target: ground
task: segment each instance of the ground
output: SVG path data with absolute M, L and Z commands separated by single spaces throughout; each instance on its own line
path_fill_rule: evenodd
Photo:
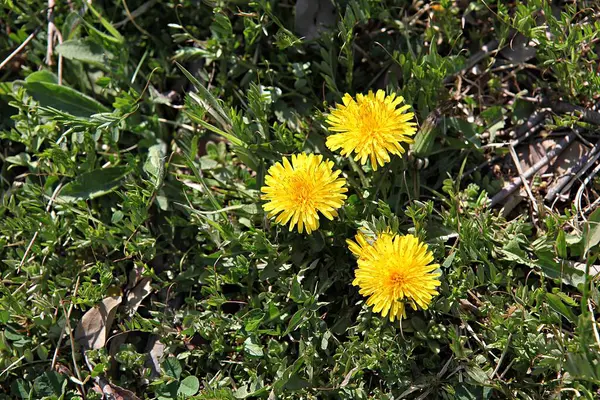
M 597 398 L 600 394 L 600 337 L 597 320 L 600 225 L 600 142 L 598 136 L 600 9 L 593 1 L 528 2 L 371 0 L 300 1 L 239 0 L 4 1 L 0 11 L 0 399 L 251 399 L 538 399 Z M 414 235 L 431 253 L 439 286 L 426 308 L 406 306 L 406 318 L 392 321 L 375 310 L 355 283 L 356 270 L 367 261 L 348 248 L 358 231 L 372 239 L 378 234 Z M 376 169 L 328 147 L 330 116 L 346 93 L 355 98 L 372 90 L 402 96 L 416 123 L 416 136 L 401 143 L 405 152 Z M 345 182 L 346 197 L 331 221 L 321 214 L 319 228 L 307 234 L 281 225 L 263 209 L 270 167 L 300 152 L 322 155 Z

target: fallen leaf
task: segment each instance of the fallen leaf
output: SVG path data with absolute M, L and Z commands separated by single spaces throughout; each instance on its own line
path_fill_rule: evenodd
M 146 364 L 151 370 L 151 377 L 157 377 L 161 375 L 161 370 L 160 363 L 164 353 L 165 345 L 161 343 L 159 337 L 154 334 L 150 339 L 148 348 L 150 349 L 148 353 L 149 356 Z
M 114 296 L 103 299 L 101 303 L 86 312 L 79 323 L 75 331 L 75 338 L 78 343 L 86 349 L 100 349 L 105 345 L 108 332 L 113 322 L 117 307 L 122 302 L 122 296 Z
M 125 308 L 126 312 L 129 316 L 133 316 L 136 312 L 144 298 L 148 296 L 152 292 L 151 283 L 151 278 L 147 277 L 143 277 L 137 284 L 127 295 L 127 299 L 125 304 Z
M 118 386 L 101 377 L 96 380 L 102 394 L 108 399 L 121 400 L 141 400 L 136 394 L 131 391 Z

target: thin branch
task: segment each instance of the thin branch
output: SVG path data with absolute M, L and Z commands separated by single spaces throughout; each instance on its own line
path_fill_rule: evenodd
M 594 177 L 594 176 L 600 172 L 600 164 L 599 163 L 594 169 L 586 178 L 578 190 L 578 191 L 575 197 L 575 205 L 578 212 L 583 216 L 585 221 L 585 217 L 583 214 L 581 204 L 581 198 L 586 187 Z
M 541 128 L 541 123 L 545 120 L 547 113 L 547 109 L 541 109 L 531 114 L 527 121 L 516 129 L 509 132 L 508 136 L 515 139 L 508 144 L 514 146 L 515 146 L 531 136 Z M 497 155 L 475 167 L 474 167 L 463 173 L 460 179 L 462 179 L 485 167 L 494 163 L 504 157 L 504 155 Z
M 50 369 L 53 370 L 56 364 L 59 350 L 61 345 L 62 340 L 64 331 L 67 325 L 64 325 L 58 338 L 58 340 L 56 345 L 56 349 L 54 353 Z M 78 276 L 72 296 L 74 298 L 76 297 L 79 288 L 80 280 L 80 276 Z M 72 301 L 69 308 L 68 312 L 66 314 L 66 319 L 69 319 L 75 303 L 76 302 Z
M 28 245 L 20 263 L 17 270 L 17 273 L 20 273 L 20 269 L 24 264 L 31 249 L 39 234 L 39 232 L 42 226 L 41 222 L 37 231 L 35 232 L 33 237 Z M 54 191 L 52 196 L 48 203 L 46 208 L 46 212 L 48 213 L 59 192 L 63 188 L 62 183 L 60 183 Z
M 5 60 L 0 63 L 0 70 L 1 70 L 17 55 L 23 50 L 23 48 L 27 46 L 31 40 L 33 40 L 37 34 L 41 29 L 42 28 L 38 26 L 25 40 L 22 44 L 9 55 Z
M 47 16 L 48 24 L 47 41 L 46 62 L 48 66 L 53 66 L 53 61 L 52 57 L 53 55 L 53 49 L 55 36 L 55 32 L 57 31 L 56 27 L 54 23 L 54 14 L 55 0 L 48 0 L 48 7 Z
M 129 19 L 136 28 L 137 29 L 143 34 L 149 37 L 150 38 L 152 38 L 152 35 L 140 26 L 135 22 L 135 17 L 131 14 L 127 5 L 126 0 L 122 0 L 123 5 L 125 9 L 127 15 Z
M 552 111 L 558 114 L 573 114 L 579 117 L 581 121 L 600 126 L 600 113 L 594 110 L 564 102 L 560 101 L 556 102 L 551 101 L 547 99 L 543 99 L 542 104 L 552 109 Z
M 524 172 L 523 177 L 524 179 L 528 179 L 538 172 L 541 168 L 549 163 L 554 158 L 561 154 L 576 137 L 575 133 L 571 132 L 541 159 L 526 171 Z M 498 204 L 520 187 L 522 183 L 522 178 L 517 176 L 509 185 L 504 188 L 492 198 L 491 203 L 492 207 Z
M 71 353 L 73 365 L 75 372 L 80 383 L 79 384 L 81 388 L 81 393 L 84 400 L 85 400 L 86 396 L 85 386 L 81 375 L 80 370 L 77 364 L 75 340 L 74 341 L 73 331 L 70 324 L 69 318 L 67 316 L 66 321 L 66 326 L 69 331 L 69 336 L 71 347 Z M 63 311 L 66 315 L 66 310 L 63 304 Z
M 509 147 L 509 151 L 524 187 L 530 199 L 533 208 L 538 215 L 539 212 L 536 200 L 532 193 L 531 188 L 528 181 L 524 176 L 524 174 L 520 164 L 520 161 L 516 152 L 512 143 Z
M 129 18 L 136 18 L 140 16 L 151 8 L 157 1 L 158 0 L 150 0 L 143 4 L 133 11 L 124 19 L 123 20 L 113 24 L 114 28 L 119 28 L 122 26 L 126 25 L 131 19 Z
M 557 179 L 556 183 L 551 186 L 545 197 L 546 201 L 552 202 L 557 195 L 562 195 L 568 191 L 572 186 L 595 162 L 600 156 L 600 141 L 598 141 L 591 150 L 580 159 L 561 176 Z

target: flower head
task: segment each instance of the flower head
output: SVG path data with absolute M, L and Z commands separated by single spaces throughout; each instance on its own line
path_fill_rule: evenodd
M 378 90 L 376 94 L 371 91 L 366 95 L 358 94 L 355 101 L 348 93 L 343 96 L 343 105 L 338 104 L 331 112 L 327 119 L 330 131 L 335 133 L 327 138 L 326 143 L 327 147 L 333 151 L 341 148 L 341 154 L 346 157 L 353 152 L 355 153 L 354 160 L 360 160 L 363 165 L 369 157 L 374 170 L 390 161 L 390 153 L 401 156 L 405 151 L 401 143 L 414 143 L 411 138 L 416 132 L 416 123 L 410 121 L 414 118 L 414 113 L 404 113 L 411 107 L 407 105 L 396 108 L 404 101 L 403 97 L 393 94 L 386 96 L 384 90 Z
M 348 247 L 358 259 L 358 267 L 355 271 L 355 278 L 351 284 L 360 288 L 359 293 L 368 298 L 366 304 L 373 307 L 373 311 L 381 313 L 384 317 L 389 315 L 390 320 L 406 318 L 405 303 L 410 304 L 415 311 L 418 306 L 426 310 L 433 296 L 438 294 L 436 287 L 441 284 L 437 278 L 440 274 L 432 272 L 440 266 L 432 263 L 434 257 L 425 244 L 412 235 L 401 236 L 387 232 L 380 233 L 374 241 L 370 244 L 362 233 L 356 234 L 355 241 L 347 240 Z
M 318 155 L 301 153 L 292 155 L 291 162 L 285 157 L 269 169 L 265 181 L 265 185 L 260 189 L 266 202 L 263 207 L 270 217 L 277 215 L 276 222 L 284 225 L 289 223 L 290 232 L 297 223 L 299 233 L 305 228 L 308 234 L 319 227 L 319 212 L 330 220 L 337 216 L 337 209 L 341 207 L 347 196 L 343 193 L 347 192 L 345 179 L 339 177 L 341 171 L 332 169 L 333 161 L 323 161 L 323 155 Z

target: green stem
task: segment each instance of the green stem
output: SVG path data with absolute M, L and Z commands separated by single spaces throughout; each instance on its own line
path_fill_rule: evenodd
M 358 175 L 360 180 L 363 187 L 363 189 L 365 189 L 370 186 L 368 181 L 361 168 L 356 163 L 353 159 L 349 157 L 348 159 L 351 167 Z

